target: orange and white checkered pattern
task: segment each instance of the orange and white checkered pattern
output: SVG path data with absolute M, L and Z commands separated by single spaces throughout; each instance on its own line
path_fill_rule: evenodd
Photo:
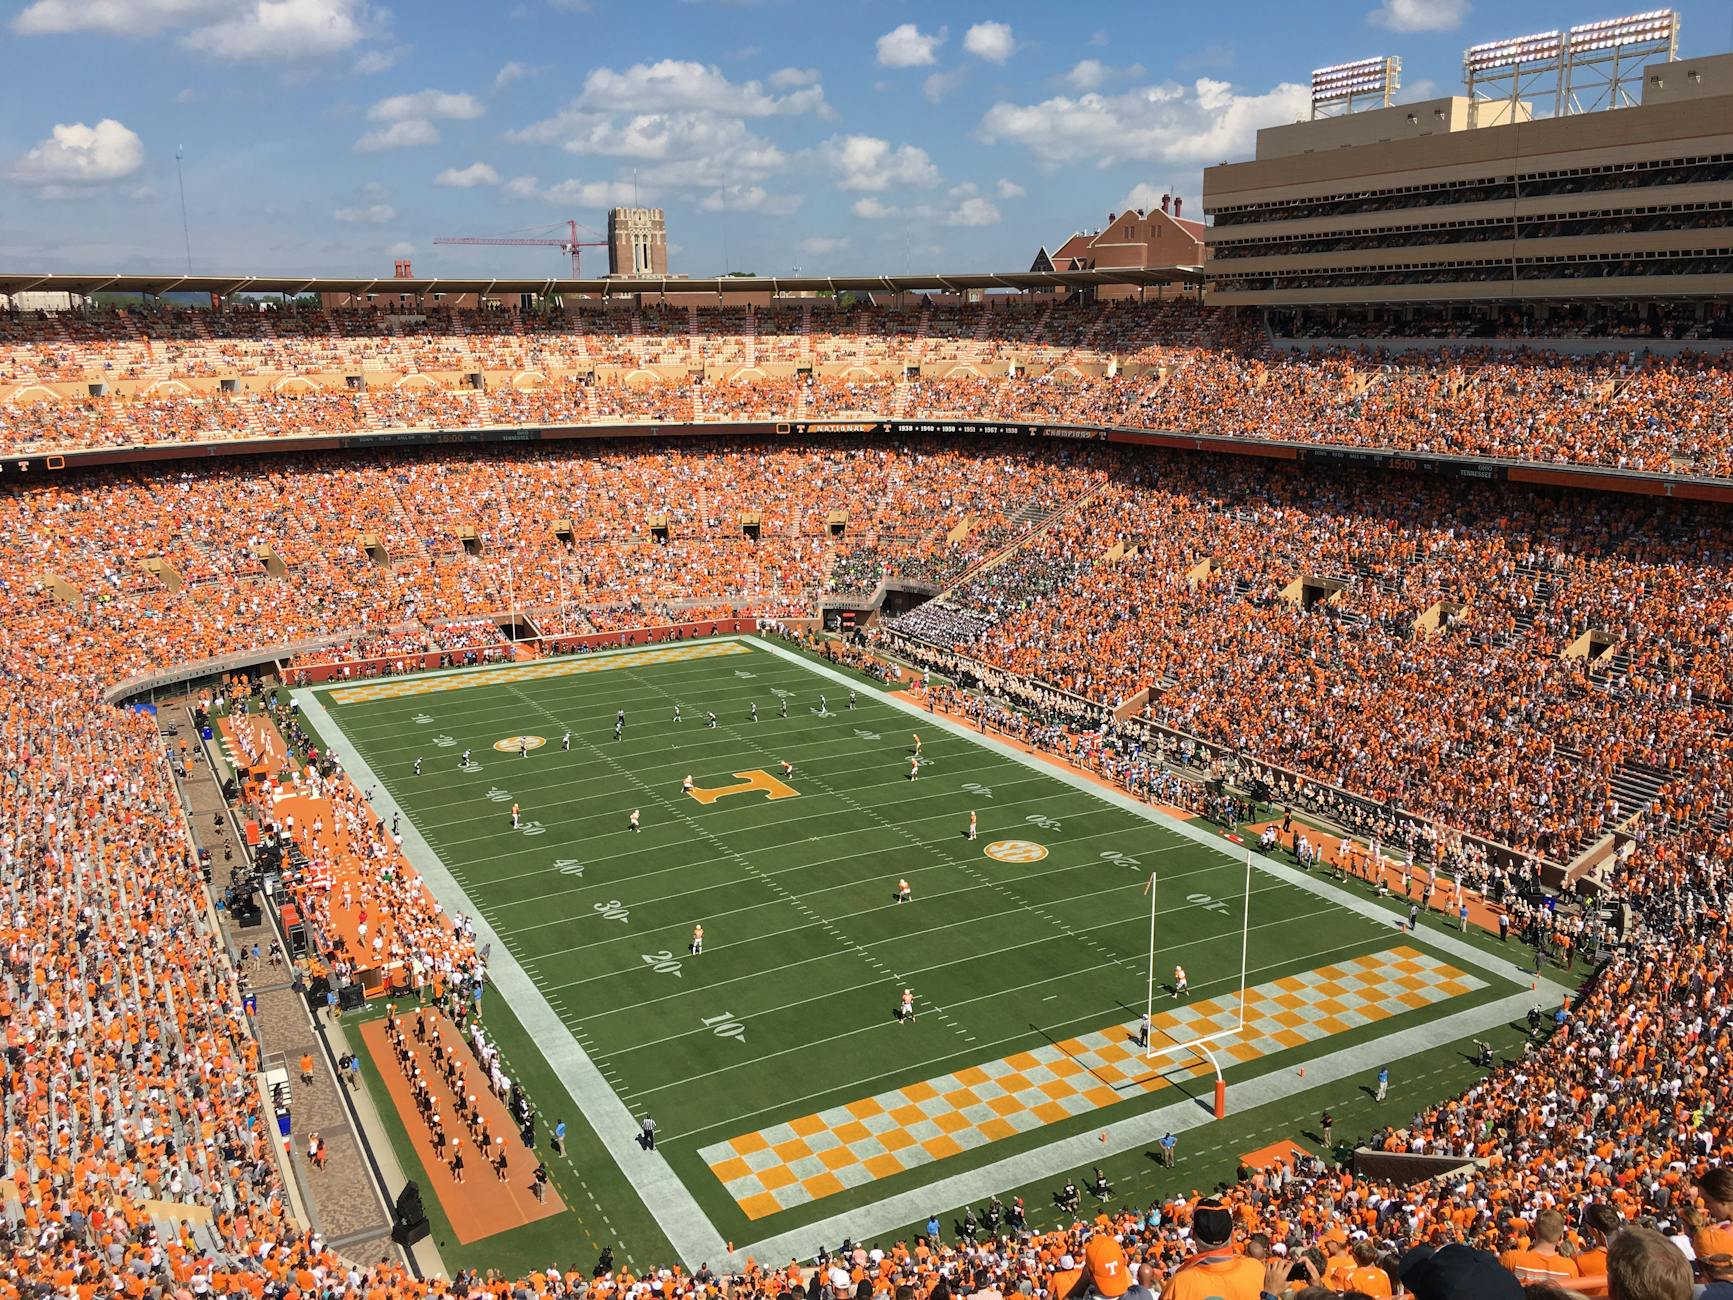
M 1207 1065 L 1186 1053 L 1148 1060 L 1135 1042 L 1135 1021 L 1021 1053 L 745 1134 L 702 1149 L 700 1155 L 749 1218 L 754 1220 L 1023 1132 L 1110 1106 L 1128 1097 L 1145 1095 L 1209 1071 Z M 1421 952 L 1406 946 L 1288 976 L 1247 990 L 1244 1030 L 1213 1049 L 1225 1064 L 1247 1062 L 1475 991 L 1485 983 Z M 1183 1043 L 1239 1026 L 1239 998 L 1233 995 L 1178 1006 L 1153 1017 L 1152 1045 Z

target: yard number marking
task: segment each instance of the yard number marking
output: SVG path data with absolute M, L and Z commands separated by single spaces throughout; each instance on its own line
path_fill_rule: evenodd
M 579 860 L 567 858 L 559 858 L 554 861 L 553 868 L 557 873 L 580 877 L 584 876 L 584 867 Z
M 1187 902 L 1209 911 L 1225 914 L 1229 912 L 1228 903 L 1206 894 L 1194 893 L 1187 895 Z
M 1025 819 L 1027 823 L 1048 830 L 1057 832 L 1062 829 L 1061 822 L 1045 814 L 1030 814 Z
M 1139 870 L 1141 864 L 1136 857 L 1118 850 L 1108 850 L 1102 852 L 1098 855 L 1101 860 L 1117 865 Z
M 745 1029 L 743 1024 L 735 1018 L 731 1012 L 726 1012 L 716 1016 L 704 1017 L 702 1021 L 716 1036 L 744 1041 Z
M 425 713 L 416 714 L 411 721 L 417 725 L 427 725 L 432 724 L 435 720 L 432 716 Z
M 681 977 L 681 963 L 669 950 L 663 950 L 658 952 L 643 954 L 642 959 L 645 964 L 649 965 L 654 972 L 671 974 L 678 978 Z
M 628 922 L 629 910 L 617 900 L 610 900 L 593 904 L 593 910 L 606 920 L 614 920 L 624 924 Z
M 993 796 L 991 788 L 978 782 L 968 782 L 961 787 L 964 791 L 982 797 L 991 799 Z

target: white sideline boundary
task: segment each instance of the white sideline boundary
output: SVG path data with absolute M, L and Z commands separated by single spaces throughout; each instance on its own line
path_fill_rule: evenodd
M 479 940 L 491 946 L 488 981 L 504 997 L 628 1183 L 633 1186 L 685 1265 L 737 1269 L 747 1259 L 805 1258 L 814 1248 L 850 1237 L 865 1241 L 926 1217 L 937 1206 L 947 1208 L 976 1201 L 1006 1188 L 1060 1176 L 1109 1156 L 1152 1145 L 1165 1131 L 1180 1133 L 1214 1121 L 1211 1113 L 1190 1097 L 1104 1125 L 1105 1143 L 1093 1132 L 1058 1140 L 730 1250 L 727 1243 L 662 1154 L 639 1149 L 637 1120 L 467 893 L 365 762 L 319 696 L 332 685 L 292 688 L 289 695 L 329 744 L 342 744 L 345 770 L 354 782 L 375 789 L 374 806 L 380 817 L 401 816 L 403 851 L 445 909 L 472 917 Z M 1170 831 L 1242 867 L 1241 853 L 1212 833 L 1178 820 L 1125 794 L 994 738 L 758 636 L 737 633 L 729 637 L 881 703 Z M 1307 1061 L 1306 1090 L 1353 1077 L 1370 1077 L 1380 1065 L 1521 1017 L 1537 1001 L 1554 1005 L 1568 990 L 1543 979 L 1534 988 Z M 1386 932 L 1398 922 L 1395 915 L 1307 873 L 1253 854 L 1254 869 L 1360 916 Z M 1530 972 L 1431 926 L 1424 939 L 1471 966 L 1522 986 L 1534 978 Z M 1295 1092 L 1287 1071 L 1277 1068 L 1228 1086 L 1229 1109 L 1240 1114 Z M 441 675 L 499 665 L 439 670 Z

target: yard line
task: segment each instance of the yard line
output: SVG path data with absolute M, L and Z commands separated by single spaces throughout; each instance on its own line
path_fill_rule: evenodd
M 829 886 L 800 894 L 788 895 L 715 913 L 707 913 L 706 920 L 738 915 L 776 905 L 792 898 L 806 898 L 829 892 L 837 888 L 849 887 L 860 882 L 848 882 L 840 886 Z M 578 913 L 572 916 L 550 921 L 515 927 L 512 933 L 519 934 L 585 919 L 588 914 Z M 632 942 L 639 939 L 642 935 L 617 935 L 610 938 L 596 940 L 586 945 L 588 949 L 593 950 L 609 944 L 624 942 Z M 1074 896 L 1076 901 L 1123 889 L 1137 883 L 1135 880 L 1122 880 L 1119 884 L 1086 894 Z M 1075 870 L 1099 865 L 1099 862 L 1084 862 L 1061 868 L 1054 868 L 1052 874 L 1062 870 Z M 1194 872 L 1176 873 L 1174 878 L 1183 878 L 1190 875 L 1199 874 L 1213 868 L 1203 867 Z M 798 870 L 805 870 L 817 864 L 807 864 L 802 867 L 785 869 L 778 875 L 786 875 Z M 643 900 L 635 905 L 648 908 L 656 905 L 661 899 Z M 953 893 L 970 892 L 974 887 L 965 890 L 947 891 L 929 897 L 943 897 Z M 749 879 L 741 878 L 726 884 L 738 885 L 750 883 Z M 1096 838 L 1119 832 L 1100 832 L 1086 838 Z M 793 933 L 809 927 L 796 927 L 784 933 Z M 895 904 L 887 904 L 869 911 L 880 910 Z M 850 916 L 863 915 L 868 913 L 854 913 Z M 1176 850 L 1184 845 L 1171 846 Z M 1145 851 L 1147 855 L 1155 851 Z M 958 865 L 954 863 L 938 865 Z
M 652 907 L 675 899 L 745 884 L 760 878 L 774 878 L 836 865 L 864 857 L 883 857 L 885 849 L 868 849 L 859 853 L 834 856 L 775 870 L 761 870 L 757 875 L 717 881 L 687 890 L 624 901 L 626 906 Z M 490 905 L 500 909 L 529 904 L 540 905 L 553 898 L 600 887 L 623 892 L 623 887 L 640 880 L 672 870 L 690 873 L 694 868 L 731 860 L 734 855 L 726 854 L 647 872 L 610 879 L 605 883 L 584 876 L 584 883 L 521 899 L 497 900 Z M 1033 879 L 1063 871 L 1099 868 L 1103 865 L 1100 858 L 1056 866 L 1045 871 L 1021 876 L 1015 879 Z M 973 859 L 949 858 L 942 861 L 902 869 L 896 874 L 909 875 L 947 866 L 967 870 L 965 863 Z M 809 898 L 838 889 L 855 887 L 869 882 L 860 878 L 793 894 L 795 898 Z M 527 931 L 558 924 L 558 919 L 515 927 Z M 1186 847 L 1184 843 L 1144 852 L 1145 857 Z M 1072 841 L 1078 843 L 1118 832 L 1104 831 Z M 920 845 L 924 851 L 932 851 L 940 844 Z M 583 864 L 587 869 L 596 863 L 587 859 Z M 840 832 L 851 836 L 859 832 Z M 943 893 L 926 897 L 944 897 Z M 713 915 L 731 915 L 725 912 Z
M 564 989 L 600 980 L 613 978 L 619 975 L 632 972 L 635 968 L 623 967 L 559 984 L 546 987 Z M 1100 865 L 1099 861 L 1084 862 L 1060 865 L 1038 872 L 1029 873 L 1017 879 L 1034 879 L 1063 872 L 1094 868 Z M 977 883 L 953 889 L 921 894 L 921 901 L 934 900 L 972 892 L 988 886 Z M 864 882 L 850 881 L 805 892 L 796 896 L 803 899 L 815 897 L 835 890 L 855 887 Z M 763 937 L 754 937 L 709 946 L 707 951 L 718 952 L 742 945 L 761 943 Z M 921 867 L 911 868 L 903 874 L 913 877 L 919 873 L 953 867 L 955 863 L 947 861 L 928 864 Z M 890 903 L 848 914 L 847 920 L 852 920 L 878 912 L 893 909 L 898 904 Z M 1219 868 L 1203 867 L 1193 871 L 1169 874 L 1168 879 L 1182 879 L 1188 876 Z M 717 916 L 733 915 L 740 911 L 754 910 L 766 904 L 754 904 L 729 912 L 710 914 L 708 920 Z M 604 943 L 625 942 L 634 937 L 623 935 L 599 942 Z M 805 867 L 785 868 L 780 874 L 788 874 L 794 871 L 807 869 Z M 664 900 L 659 899 L 635 905 L 648 906 Z M 849 860 L 845 857 L 828 860 L 832 862 Z M 1172 851 L 1169 849 L 1146 851 L 1146 853 Z M 1125 881 L 1122 887 L 1137 883 L 1136 881 Z M 1183 844 L 1170 847 L 1174 849 L 1189 847 Z M 1095 896 L 1091 894 L 1076 896 L 1080 898 Z M 1102 893 L 1111 892 L 1111 886 L 1109 890 L 1096 891 Z M 760 972 L 770 975 L 773 971 Z M 782 931 L 786 934 L 797 931 Z M 736 880 L 735 884 L 746 883 Z M 861 855 L 847 855 L 851 857 Z
M 662 1140 L 685 1139 L 730 1129 L 738 1133 L 741 1126 L 765 1114 L 789 1114 L 792 1107 L 839 1093 L 842 1088 L 830 1087 L 799 1097 L 780 1099 L 772 1105 Z M 883 1079 L 909 1076 L 916 1073 L 926 1075 L 937 1067 L 958 1059 L 961 1054 L 953 1052 L 932 1057 L 923 1062 L 907 1065 L 845 1085 L 851 1088 L 858 1086 L 865 1090 L 851 1100 L 871 1095 L 871 1085 Z M 1365 940 L 1360 940 L 1331 946 L 1293 959 L 1248 969 L 1247 976 L 1282 970 L 1305 969 L 1297 964 L 1365 947 Z M 874 1024 L 767 1054 L 758 1060 L 763 1061 L 794 1052 L 802 1052 L 834 1042 L 857 1037 L 874 1029 L 894 1027 L 890 1022 Z M 1051 1038 L 1076 1025 L 1088 1024 L 1093 1030 L 1124 1007 L 1114 1006 L 1102 1011 L 1075 1015 L 1058 1024 L 1046 1027 L 1045 1036 Z M 690 1074 L 645 1090 L 639 1095 L 646 1097 L 739 1068 L 752 1062 L 741 1062 L 694 1075 Z M 962 1006 L 991 997 L 1001 997 L 1062 978 L 1074 978 L 1075 974 L 1062 974 L 1027 983 L 1008 990 L 998 990 L 951 1006 Z M 995 1039 L 981 1045 L 979 1052 L 1029 1042 L 1029 1033 L 1022 1032 Z M 1199 990 L 1225 984 L 1230 991 L 1234 981 L 1207 981 Z M 1115 1023 L 1132 1024 L 1135 1016 Z
M 881 981 L 868 981 L 771 1007 L 760 1009 L 749 1014 L 758 1017 L 770 1016 L 808 1004 L 875 987 Z M 992 998 L 1003 998 L 1007 993 L 1049 982 L 1055 978 L 1077 979 L 1099 967 L 1092 967 L 1084 970 L 1067 972 L 1061 976 L 1050 976 L 1011 990 L 995 990 L 990 993 L 946 1005 L 961 1007 Z M 707 1032 L 706 1028 L 700 1028 L 616 1048 L 614 1054 L 623 1055 Z M 982 959 L 980 954 L 971 954 L 926 967 L 916 968 L 907 975 L 911 983 L 916 976 L 929 975 L 955 966 L 972 964 Z M 1297 920 L 1303 920 L 1312 915 L 1318 915 L 1329 909 L 1325 908 L 1311 912 L 1295 914 L 1250 927 L 1253 932 L 1288 925 Z M 1224 936 L 1218 933 L 1164 948 L 1164 952 L 1182 951 L 1194 946 L 1219 943 Z M 1015 952 L 1025 948 L 1051 943 L 1051 936 L 1045 936 L 994 950 L 996 954 Z M 1125 923 L 1125 918 L 1116 918 L 1097 926 L 1089 928 L 1079 933 L 1088 933 L 1093 930 Z M 597 1013 L 593 1018 L 597 1019 L 612 1014 L 612 1010 Z M 854 1032 L 859 1032 L 880 1026 L 878 1021 Z M 952 924 L 973 924 L 982 918 L 971 918 L 965 921 Z M 1365 940 L 1358 940 L 1355 946 L 1364 946 Z M 705 1076 L 686 1076 L 682 1081 Z M 1125 964 L 1123 959 L 1112 964 Z M 828 1038 L 819 1042 L 835 1041 Z M 936 1004 L 931 1010 L 938 1011 Z M 770 1056 L 783 1054 L 779 1051 Z M 1010 912 L 993 915 L 1008 915 Z M 739 1068 L 731 1066 L 724 1069 Z
M 617 827 L 620 820 L 619 804 L 606 811 L 564 819 L 558 828 L 576 830 L 586 822 L 607 820 Z M 899 806 L 941 799 L 962 801 L 969 793 L 950 789 L 941 789 L 899 801 Z M 704 809 L 706 822 L 728 813 L 761 812 L 766 804 L 742 800 L 738 808 L 715 807 Z M 994 808 L 1008 810 L 1037 805 L 1061 796 L 1051 792 L 1034 797 L 1008 802 L 995 801 Z M 835 819 L 836 813 L 832 811 L 781 818 L 779 825 L 791 825 L 806 821 Z M 450 839 L 445 842 L 454 847 L 499 839 L 498 830 L 479 835 Z M 647 782 L 634 787 L 631 793 L 640 798 L 659 794 L 661 782 Z M 630 831 L 618 829 L 588 836 L 589 840 L 633 838 Z M 1001 789 L 1014 785 L 1038 783 L 1050 787 L 1054 783 L 1037 776 L 1001 783 Z M 474 862 L 497 860 L 533 850 L 529 848 L 469 859 Z M 863 790 L 892 788 L 906 783 L 906 778 L 858 787 Z M 445 827 L 458 826 L 478 820 L 473 816 L 464 816 L 433 824 Z M 916 819 L 923 821 L 956 816 L 953 812 Z M 482 801 L 492 808 L 502 808 L 504 801 L 486 799 Z M 1097 810 L 1091 809 L 1089 813 L 1079 813 L 1074 816 L 1090 816 Z M 669 780 L 668 785 L 677 786 L 677 781 Z M 813 774 L 812 780 L 822 780 Z

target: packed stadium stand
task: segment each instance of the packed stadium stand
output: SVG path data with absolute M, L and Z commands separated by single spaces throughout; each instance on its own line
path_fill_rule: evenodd
M 1523 320 L 1503 314 L 1283 316 L 1274 325 L 1182 295 L 1141 303 L 1008 302 L 841 311 L 811 304 L 769 310 L 638 308 L 574 313 L 414 311 L 396 314 L 307 310 L 136 310 L 85 314 L 15 313 L 0 323 L 0 453 L 68 452 L 159 444 L 489 426 L 930 417 L 1093 424 L 1225 438 L 1611 468 L 1713 479 L 1733 478 L 1730 383 L 1714 311 L 1608 309 L 1559 323 L 1546 339 L 1523 339 Z M 1357 346 L 1341 345 L 1337 330 L 1362 335 Z M 1418 334 L 1388 347 L 1391 331 Z
M 874 634 L 918 662 L 976 672 L 1044 721 L 1052 745 L 1157 753 L 1177 771 L 1206 747 L 1322 812 L 1370 814 L 1387 837 L 1511 900 L 1607 841 L 1595 888 L 1634 907 L 1630 932 L 1553 1034 L 1461 1095 L 1368 1139 L 1389 1150 L 1474 1157 L 1474 1172 L 1407 1188 L 1313 1162 L 1253 1170 L 1221 1196 L 1242 1236 L 1316 1256 L 1332 1290 L 1362 1289 L 1411 1245 L 1460 1241 L 1502 1252 L 1527 1277 L 1604 1274 L 1607 1227 L 1646 1222 L 1721 1255 L 1733 1190 L 1723 1170 L 1733 1003 L 1725 974 L 1729 896 L 1733 535 L 1716 507 L 1280 464 L 1051 439 L 832 433 L 630 440 L 508 448 L 336 451 L 118 464 L 6 484 L 0 505 L 6 1077 L 5 1294 L 554 1295 L 631 1291 L 642 1279 L 551 1269 L 528 1278 L 418 1282 L 401 1265 L 348 1260 L 298 1223 L 269 1153 L 269 1117 L 249 1076 L 260 1065 L 235 969 L 219 938 L 155 723 L 102 702 L 117 682 L 266 648 L 287 673 L 362 661 L 373 671 L 511 654 L 501 625 L 522 615 L 549 638 L 685 620 L 802 615 L 900 583 L 937 596 Z M 1725 367 L 1716 355 L 1278 352 L 1257 323 L 1190 303 L 865 312 L 820 326 L 814 313 L 634 313 L 603 322 L 251 312 L 12 316 L 5 324 L 0 409 L 8 451 L 126 446 L 434 425 L 944 412 L 1071 424 L 1098 422 L 1730 476 Z M 832 1262 L 858 1294 L 1065 1292 L 1103 1233 L 1158 1279 L 1208 1235 L 1194 1195 L 1042 1235 L 855 1249 Z M 374 899 L 396 953 L 432 968 L 466 970 L 478 957 L 407 883 Z M 660 1294 L 776 1295 L 807 1289 L 809 1272 L 767 1260 L 722 1280 L 669 1265 Z M 536 387 L 446 384 L 442 372 L 540 374 Z M 711 382 L 712 368 L 798 367 L 809 358 L 821 371 Z M 373 853 L 366 810 L 342 804 L 354 852 Z

